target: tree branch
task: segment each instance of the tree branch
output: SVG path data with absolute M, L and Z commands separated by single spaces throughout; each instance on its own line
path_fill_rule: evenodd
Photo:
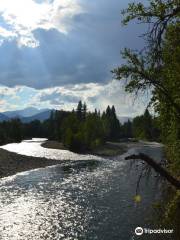
M 154 160 L 148 156 L 142 153 L 140 153 L 136 155 L 131 155 L 125 158 L 125 160 L 142 160 L 152 167 L 152 168 L 164 178 L 172 185 L 178 189 L 180 189 L 180 181 L 173 176 L 165 169 L 159 164 Z

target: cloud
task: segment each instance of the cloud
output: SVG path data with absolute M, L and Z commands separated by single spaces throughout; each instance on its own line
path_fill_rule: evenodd
M 0 10 L 1 14 L 0 21 L 2 40 L 0 48 L 0 56 L 5 56 L 0 59 L 0 83 L 7 86 L 12 87 L 19 85 L 23 85 L 34 88 L 39 89 L 82 83 L 106 83 L 112 76 L 110 71 L 122 62 L 120 55 L 120 50 L 131 45 L 136 48 L 142 46 L 142 42 L 136 37 L 140 34 L 140 26 L 133 25 L 128 28 L 121 28 L 120 20 L 121 22 L 120 10 L 127 5 L 127 1 L 111 0 L 113 1 L 101 0 L 96 1 L 80 0 L 63 0 L 47 1 L 19 0 L 13 1 L 8 0 L 4 1 L 0 1 Z M 25 45 L 29 47 L 21 47 Z
M 121 82 L 114 80 L 106 84 L 94 83 L 85 83 L 73 85 L 68 85 L 60 87 L 55 87 L 37 90 L 37 89 L 26 87 L 20 86 L 13 88 L 9 88 L 4 86 L 0 86 L 0 95 L 1 103 L 0 110 L 15 109 L 21 109 L 26 107 L 31 106 L 39 108 L 53 108 L 58 109 L 71 110 L 76 107 L 79 100 L 85 101 L 88 106 L 88 110 L 92 111 L 96 108 L 101 110 L 101 111 L 105 110 L 108 105 L 115 105 L 116 110 L 118 115 L 123 116 L 129 116 L 133 117 L 139 114 L 142 114 L 149 100 L 148 94 L 146 97 L 140 98 L 135 101 L 132 95 L 128 94 L 124 92 L 124 87 Z
M 133 105 L 133 98 L 125 93 L 122 85 L 117 81 L 109 81 L 112 77 L 111 70 L 122 63 L 120 56 L 120 50 L 125 47 L 141 48 L 143 43 L 138 38 L 143 29 L 140 25 L 137 26 L 132 24 L 129 28 L 121 28 L 121 20 L 120 11 L 127 6 L 127 1 L 111 0 L 100 0 L 96 1 L 82 0 L 5 0 L 0 2 L 0 85 L 0 111 L 24 108 L 28 106 L 34 106 L 38 108 L 52 108 L 70 110 L 76 107 L 77 103 L 80 99 L 87 102 L 89 111 L 97 108 L 103 110 L 109 105 L 115 105 L 118 114 L 123 116 L 136 115 L 143 112 L 145 106 L 148 98 L 144 97 Z
M 4 106 L 8 103 L 4 100 L 0 100 L 0 109 L 3 110 L 4 110 Z
M 142 112 L 145 104 L 139 103 L 133 106 L 132 104 L 133 98 L 125 93 L 120 83 L 116 81 L 109 82 L 112 77 L 111 70 L 122 63 L 120 55 L 120 50 L 125 47 L 142 48 L 142 42 L 138 38 L 143 28 L 139 25 L 132 25 L 128 28 L 121 28 L 121 20 L 120 11 L 127 6 L 127 1 L 111 0 L 100 0 L 96 1 L 82 0 L 17 0 L 15 1 L 9 0 L 0 1 L 0 57 L 0 85 L 0 100 L 3 101 L 1 105 L 1 109 L 20 109 L 30 106 L 34 106 L 38 108 L 50 107 L 69 110 L 75 107 L 80 99 L 87 102 L 89 110 L 96 108 L 103 110 L 109 105 L 115 105 L 119 115 L 135 115 Z M 146 104 L 146 99 L 142 99 Z
M 13 88 L 3 87 L 5 86 L 0 86 L 0 99 L 2 99 L 6 97 L 10 97 L 14 99 L 17 99 L 17 94 L 20 90 L 21 91 L 22 88 L 17 86 L 18 87 Z
M 70 110 L 76 107 L 79 100 L 85 101 L 88 106 L 88 110 L 92 111 L 96 108 L 101 110 L 101 111 L 105 110 L 108 105 L 115 105 L 116 110 L 119 116 L 129 116 L 133 117 L 139 114 L 142 114 L 149 100 L 149 96 L 141 98 L 135 100 L 132 95 L 128 94 L 124 92 L 124 86 L 119 81 L 113 80 L 106 84 L 91 83 L 85 84 L 78 84 L 73 86 L 71 85 L 63 87 L 58 87 L 47 89 L 38 90 L 34 97 L 31 100 L 31 105 L 35 105 L 59 109 Z
M 10 103 L 6 100 L 4 100 L 0 99 L 0 112 L 3 112 L 8 110 L 6 109 L 11 110 L 13 110 L 17 108 L 18 106 L 14 104 Z
M 11 38 L 16 36 L 16 34 L 12 32 L 7 30 L 4 28 L 0 26 L 0 36 L 4 38 Z
M 57 88 L 53 89 L 48 89 L 40 92 L 40 93 L 36 98 L 38 97 L 40 102 L 48 102 L 52 105 L 58 105 L 58 104 L 62 105 L 72 103 L 77 103 L 80 99 L 80 97 L 73 95 L 72 95 L 64 90 L 66 89 L 60 88 Z
M 19 46 L 35 47 L 39 46 L 39 41 L 35 37 L 33 31 L 39 28 L 46 30 L 54 29 L 65 34 L 71 29 L 72 25 L 71 21 L 75 15 L 81 13 L 82 9 L 77 1 L 78 0 L 64 0 L 44 1 L 38 2 L 31 0 L 18 0 L 14 1 L 10 0 L 6 0 L 4 1 L 0 1 L 0 9 L 1 17 L 8 29 L 1 27 L 0 30 L 0 35 L 2 39 L 7 38 L 15 38 L 17 41 Z

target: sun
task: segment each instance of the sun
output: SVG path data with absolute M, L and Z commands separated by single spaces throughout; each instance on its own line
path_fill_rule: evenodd
M 32 0 L 25 0 L 27 1 L 22 0 L 18 0 L 14 1 L 10 0 L 7 0 L 0 3 L 0 11 L 3 12 L 2 15 L 4 19 L 8 22 L 8 24 L 16 26 L 16 30 L 22 29 L 21 30 L 21 31 L 26 28 L 34 29 L 39 24 L 45 19 L 46 15 L 50 9 L 50 5 L 46 3 L 40 4 L 37 3 Z
M 42 29 L 46 30 L 55 29 L 62 33 L 67 34 L 71 20 L 74 15 L 78 14 L 83 11 L 77 0 L 64 0 L 44 1 L 39 3 L 34 0 L 14 0 L 16 1 L 8 0 L 0 1 L 0 10 L 1 16 L 3 20 L 0 21 L 0 36 L 7 37 L 16 37 L 19 43 L 23 45 L 27 45 L 28 44 L 36 46 L 37 41 L 36 40 L 33 32 L 37 29 Z

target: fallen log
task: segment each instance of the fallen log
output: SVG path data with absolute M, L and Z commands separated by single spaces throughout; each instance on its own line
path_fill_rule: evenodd
M 140 153 L 136 155 L 135 154 L 125 157 L 125 160 L 142 160 L 148 164 L 150 166 L 158 173 L 170 183 L 175 187 L 178 189 L 180 189 L 180 181 L 173 176 L 165 169 L 153 159 L 147 155 L 142 153 Z

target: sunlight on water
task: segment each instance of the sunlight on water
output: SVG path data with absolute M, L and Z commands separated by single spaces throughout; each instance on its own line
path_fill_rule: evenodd
M 107 193 L 109 188 L 108 183 L 111 178 L 112 172 L 117 168 L 117 163 L 112 163 L 111 168 L 106 164 L 99 166 L 94 162 L 89 165 L 77 166 L 64 165 L 64 167 L 53 167 L 34 171 L 25 175 L 17 174 L 15 179 L 8 177 L 9 181 L 0 181 L 0 223 L 1 221 L 0 227 L 1 239 L 6 240 L 12 239 L 10 240 L 52 239 L 79 239 L 79 235 L 83 239 L 89 231 L 91 231 L 91 220 L 97 221 L 95 216 L 107 210 L 104 208 L 95 209 L 93 202 L 103 198 Z M 119 162 L 118 165 L 119 171 L 123 166 L 124 164 Z M 79 169 L 82 167 L 81 172 Z
M 134 228 L 138 225 L 142 226 L 149 215 L 150 207 L 152 202 L 159 198 L 160 189 L 153 178 L 148 181 L 143 180 L 141 184 L 142 192 L 142 204 L 135 205 L 133 199 L 135 191 L 137 176 L 137 170 L 130 170 L 129 162 L 123 161 L 123 157 L 119 156 L 113 159 L 104 159 L 99 162 L 99 158 L 92 160 L 91 157 L 76 154 L 66 151 L 60 159 L 70 159 L 69 154 L 74 161 L 69 161 L 61 163 L 58 165 L 17 174 L 0 180 L 0 240 L 86 240 L 132 239 Z M 49 156 L 62 153 L 59 151 L 55 151 L 50 149 L 44 150 L 40 145 L 43 139 L 33 141 L 7 145 L 5 147 L 13 146 L 15 152 L 15 146 L 19 146 L 18 151 L 22 153 L 24 145 L 24 151 L 29 154 Z M 161 155 L 160 148 L 150 147 L 144 150 L 149 153 Z M 140 151 L 136 149 L 131 151 Z M 30 151 L 27 147 L 30 146 Z
M 0 148 L 23 155 L 37 157 L 44 157 L 49 159 L 62 160 L 88 160 L 96 158 L 96 159 L 103 159 L 99 157 L 95 157 L 92 155 L 87 155 L 77 154 L 67 150 L 48 149 L 41 146 L 41 144 L 47 140 L 48 139 L 41 139 L 35 138 L 31 140 L 27 140 L 20 142 L 22 143 L 14 143 L 5 145 L 0 147 Z

